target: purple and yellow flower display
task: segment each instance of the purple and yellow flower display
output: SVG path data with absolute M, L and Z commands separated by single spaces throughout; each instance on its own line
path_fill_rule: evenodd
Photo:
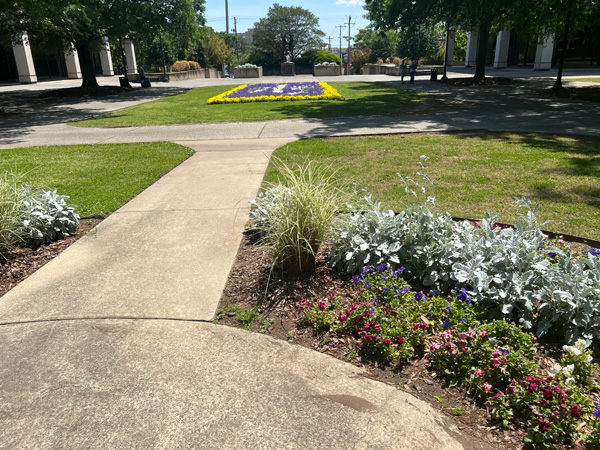
M 233 89 L 208 99 L 207 104 L 237 103 L 250 102 L 284 101 L 303 100 L 330 100 L 341 99 L 341 95 L 333 88 L 325 82 L 316 82 L 303 82 L 252 84 L 238 86 Z

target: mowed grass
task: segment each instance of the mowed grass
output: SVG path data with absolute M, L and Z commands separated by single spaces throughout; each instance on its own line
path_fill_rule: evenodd
M 395 173 L 415 177 L 421 155 L 428 155 L 428 175 L 435 180 L 435 192 L 439 211 L 448 211 L 455 217 L 482 218 L 486 211 L 499 214 L 501 222 L 514 223 L 523 212 L 512 205 L 512 196 L 525 196 L 541 204 L 538 219 L 549 222 L 543 229 L 600 240 L 600 138 L 588 137 L 566 137 L 538 134 L 484 134 L 480 135 L 430 135 L 313 139 L 295 142 L 277 149 L 273 155 L 288 164 L 299 164 L 308 159 L 315 160 L 338 170 L 334 177 L 341 183 L 357 182 L 385 205 L 397 211 L 402 210 L 406 197 L 403 184 Z M 268 169 L 263 187 L 277 180 L 277 174 L 272 163 Z
M 0 171 L 10 171 L 18 175 L 22 181 L 47 189 L 57 189 L 59 194 L 71 196 L 68 202 L 77 206 L 77 212 L 83 217 L 95 215 L 105 216 L 111 213 L 194 153 L 191 149 L 171 143 L 157 142 L 158 143 L 57 146 L 35 147 L 0 150 Z
M 566 78 L 565 81 L 576 81 L 587 82 L 600 83 L 600 77 L 584 77 L 582 78 Z
M 394 115 L 412 112 L 425 102 L 434 100 L 432 96 L 382 83 L 337 82 L 330 84 L 345 98 L 341 100 L 311 101 L 284 101 L 230 104 L 215 104 L 209 105 L 205 102 L 210 98 L 233 88 L 235 86 L 224 86 L 195 88 L 180 94 L 141 104 L 92 119 L 69 123 L 81 127 L 114 127 L 196 123 L 276 120 L 298 118 L 321 118 L 366 115 Z

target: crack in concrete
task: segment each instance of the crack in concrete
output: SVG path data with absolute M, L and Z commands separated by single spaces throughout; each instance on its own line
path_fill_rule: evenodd
M 22 321 L 4 322 L 0 322 L 0 327 L 7 326 L 20 325 L 37 324 L 57 322 L 72 322 L 83 321 L 106 320 L 136 320 L 159 321 L 189 322 L 208 323 L 213 323 L 213 320 L 203 319 L 181 318 L 157 317 L 131 316 L 88 316 L 86 317 L 65 317 L 61 318 L 39 319 Z

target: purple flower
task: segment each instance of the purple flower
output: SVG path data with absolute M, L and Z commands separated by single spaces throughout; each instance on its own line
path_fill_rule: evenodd
M 415 299 L 418 301 L 422 300 L 423 297 L 421 293 L 417 292 L 416 294 L 415 292 Z
M 410 288 L 407 287 L 403 288 L 400 292 L 402 293 L 400 294 L 405 294 L 410 290 L 408 289 Z
M 450 321 L 449 320 L 445 320 L 444 322 L 443 320 L 443 325 L 444 327 L 448 327 L 450 325 Z
M 371 286 L 370 285 L 368 282 L 364 282 L 363 284 L 366 289 L 370 289 Z
M 600 250 L 596 249 L 590 249 L 585 251 L 587 252 L 587 253 L 594 256 L 600 256 Z
M 600 405 L 597 405 L 595 411 L 593 413 L 594 417 L 598 419 L 600 419 Z
M 387 269 L 387 264 L 379 264 L 381 265 L 377 266 L 376 270 L 379 272 L 381 272 Z
M 362 276 L 360 275 L 354 275 L 353 277 L 353 281 L 356 282 L 358 282 L 362 280 Z

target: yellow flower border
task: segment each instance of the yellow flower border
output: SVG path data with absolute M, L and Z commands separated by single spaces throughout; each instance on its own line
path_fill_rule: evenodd
M 325 82 L 319 81 L 318 83 L 324 88 L 324 92 L 322 95 L 314 96 L 305 95 L 301 96 L 266 96 L 250 97 L 226 98 L 226 96 L 235 92 L 248 86 L 247 84 L 241 85 L 207 100 L 208 104 L 244 103 L 249 102 L 289 101 L 306 100 L 335 100 L 343 98 L 336 90 Z

